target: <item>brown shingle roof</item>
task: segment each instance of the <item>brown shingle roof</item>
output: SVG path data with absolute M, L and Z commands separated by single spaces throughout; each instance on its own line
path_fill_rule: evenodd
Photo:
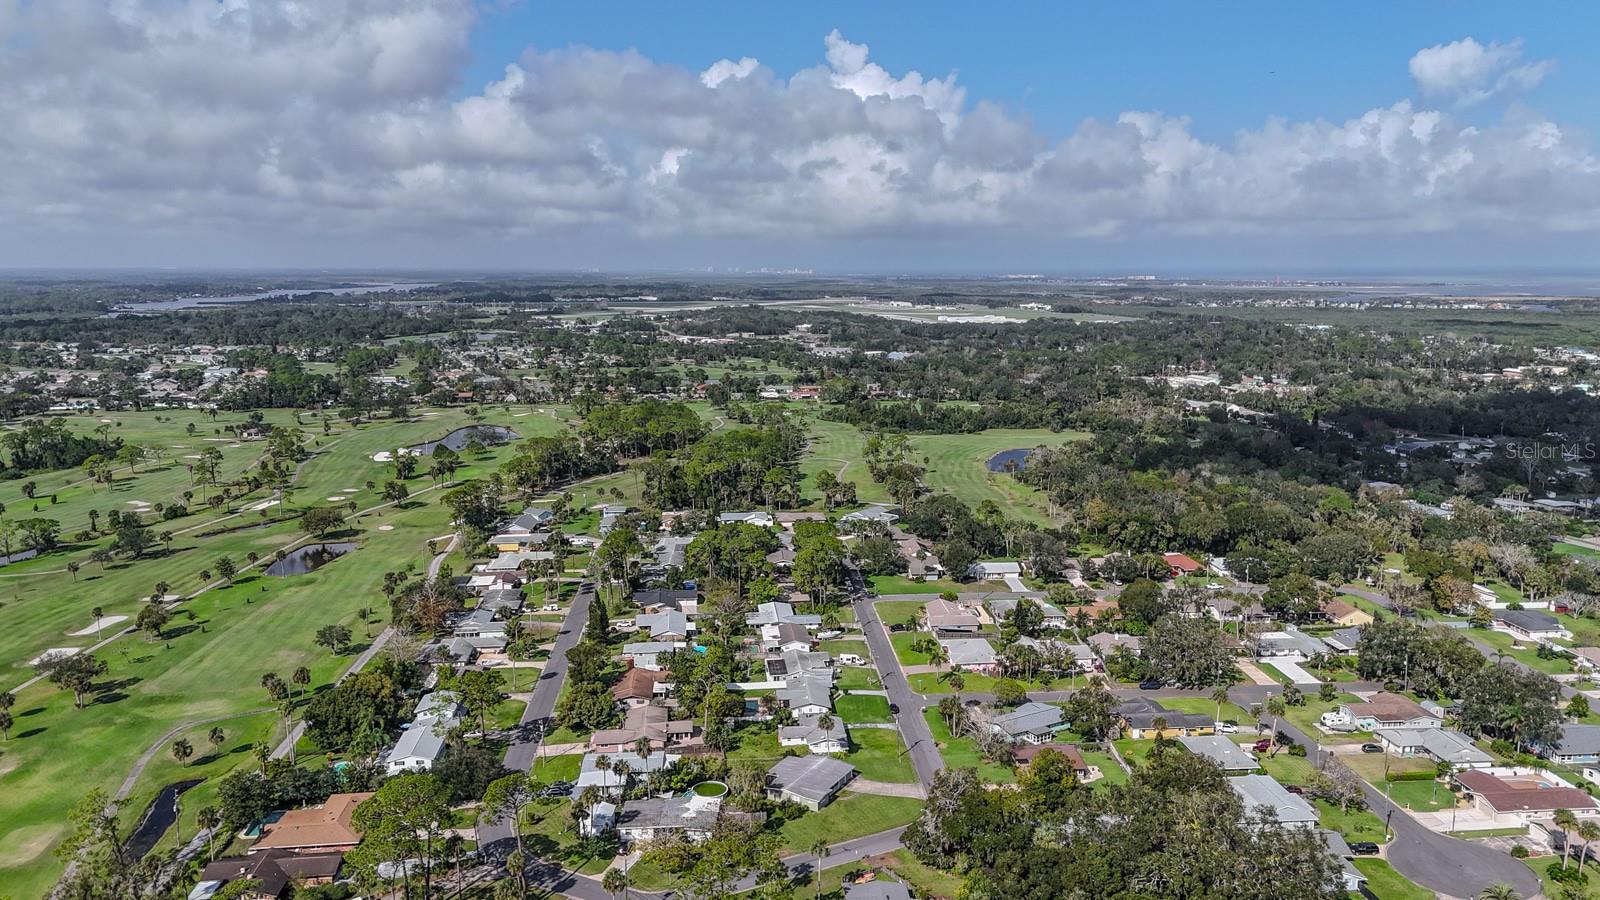
M 619 701 L 633 699 L 653 699 L 655 692 L 655 685 L 666 681 L 668 676 L 666 672 L 657 672 L 633 667 L 627 671 L 611 689 L 612 696 Z
M 252 852 L 273 848 L 296 849 L 355 846 L 360 840 L 360 833 L 350 824 L 355 809 L 360 803 L 374 795 L 370 792 L 333 794 L 321 805 L 286 812 L 275 822 L 264 827 L 261 837 L 251 846 Z
M 1535 779 L 1511 781 L 1481 770 L 1469 770 L 1456 776 L 1456 780 L 1464 787 L 1480 797 L 1497 811 L 1552 811 L 1557 809 L 1588 810 L 1600 808 L 1592 796 L 1579 789 L 1567 787 L 1544 787 Z

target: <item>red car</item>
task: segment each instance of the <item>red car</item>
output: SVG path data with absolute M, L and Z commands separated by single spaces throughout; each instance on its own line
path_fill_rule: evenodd
M 1272 743 L 1271 739 L 1264 738 L 1256 741 L 1252 748 L 1257 753 L 1261 753 L 1270 750 Z

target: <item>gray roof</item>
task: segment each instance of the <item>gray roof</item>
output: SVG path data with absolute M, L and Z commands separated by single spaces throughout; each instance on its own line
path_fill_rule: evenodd
M 777 699 L 789 707 L 809 705 L 815 705 L 832 708 L 831 694 L 832 690 L 831 678 L 814 675 L 805 675 L 790 681 L 785 687 L 780 688 L 775 692 Z
M 459 693 L 442 689 L 422 696 L 413 711 L 413 720 L 419 722 L 425 719 L 456 718 L 461 709 L 461 698 Z
M 637 616 L 635 621 L 638 627 L 649 630 L 652 636 L 671 634 L 687 635 L 689 631 L 689 621 L 687 616 L 679 610 L 669 609 L 658 613 L 646 614 Z
M 710 831 L 720 816 L 720 803 L 695 803 L 693 794 L 686 796 L 668 797 L 664 798 L 652 797 L 642 798 L 628 802 L 618 817 L 618 827 L 625 829 L 670 829 L 681 828 Z
M 800 756 L 782 758 L 768 770 L 768 788 L 780 790 L 817 802 L 825 800 L 856 775 L 856 769 L 849 764 L 829 756 Z
M 1360 627 L 1349 627 L 1338 630 L 1326 635 L 1323 640 L 1335 649 L 1352 650 L 1357 646 L 1360 636 Z
M 993 665 L 996 661 L 996 654 L 994 648 L 985 638 L 967 638 L 965 639 L 942 639 L 938 642 L 944 647 L 950 666 L 964 666 Z
M 821 616 L 813 614 L 797 614 L 790 603 L 783 601 L 771 601 L 760 604 L 755 612 L 747 615 L 746 621 L 748 625 L 755 626 L 787 622 L 807 626 L 816 626 L 821 624 Z
M 1492 614 L 1494 620 L 1503 622 L 1528 632 L 1554 631 L 1562 629 L 1560 622 L 1554 617 L 1545 613 L 1533 610 L 1507 610 L 1495 610 Z
M 1493 757 L 1479 749 L 1462 733 L 1435 728 L 1378 729 L 1374 734 L 1396 747 L 1420 747 L 1435 759 L 1460 765 L 1486 765 L 1492 763 Z
M 1177 739 L 1189 752 L 1205 757 L 1215 763 L 1225 771 L 1245 771 L 1259 768 L 1259 763 L 1255 758 L 1226 737 L 1214 735 L 1210 736 L 1184 736 Z
M 1098 633 L 1090 636 L 1087 641 L 1104 655 L 1109 656 L 1119 647 L 1124 647 L 1136 655 L 1141 652 L 1143 644 L 1142 638 L 1132 635 L 1108 633 Z
M 579 789 L 591 786 L 606 788 L 622 786 L 622 780 L 613 769 L 601 769 L 598 765 L 600 756 L 605 755 L 613 766 L 617 763 L 626 763 L 632 776 L 643 776 L 669 767 L 681 758 L 677 754 L 669 755 L 663 751 L 654 751 L 644 758 L 633 752 L 621 752 L 608 754 L 588 753 L 583 756 L 579 775 L 576 784 Z
M 1600 725 L 1567 724 L 1562 726 L 1556 752 L 1565 755 L 1591 755 L 1600 754 Z
M 987 600 L 986 604 L 992 616 L 997 620 L 1005 618 L 1020 604 L 1022 597 L 1011 596 L 992 598 Z M 1047 619 L 1065 619 L 1065 613 L 1059 608 L 1049 603 L 1041 601 L 1033 601 Z
M 436 760 L 444 748 L 444 737 L 435 732 L 434 723 L 440 720 L 429 719 L 409 726 L 402 733 L 394 746 L 385 757 L 386 761 L 400 759 L 418 758 L 430 761 Z
M 871 881 L 859 884 L 845 885 L 844 900 L 911 900 L 911 895 L 904 884 L 884 878 L 878 878 Z
M 683 603 L 696 601 L 699 592 L 692 589 L 649 589 L 636 591 L 632 596 L 633 603 L 639 606 L 667 606 L 679 609 Z
M 1257 642 L 1260 647 L 1295 651 L 1307 656 L 1311 656 L 1328 651 L 1328 647 L 1321 639 L 1304 633 L 1290 626 L 1279 632 L 1269 632 L 1261 635 Z
M 1317 811 L 1302 798 L 1289 792 L 1275 779 L 1268 775 L 1253 774 L 1231 777 L 1226 780 L 1244 802 L 1247 812 L 1260 808 L 1272 809 L 1280 824 L 1315 824 L 1320 820 Z
M 521 590 L 514 588 L 493 588 L 485 592 L 479 603 L 478 608 L 491 610 L 506 609 L 520 609 L 524 602 L 524 596 Z
M 989 723 L 992 728 L 999 731 L 1012 738 L 1033 734 L 1045 734 L 1058 730 L 1064 726 L 1062 711 L 1059 707 L 1036 701 L 1030 701 L 1007 713 L 991 718 Z
M 833 723 L 825 733 L 819 726 L 821 715 L 800 716 L 796 725 L 779 727 L 779 740 L 801 740 L 809 744 L 820 743 L 827 740 L 836 741 L 842 744 L 848 741 L 848 735 L 844 722 L 837 717 L 829 716 Z

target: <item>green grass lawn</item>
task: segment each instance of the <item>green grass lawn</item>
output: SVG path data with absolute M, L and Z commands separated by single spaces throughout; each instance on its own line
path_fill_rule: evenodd
M 836 714 L 847 724 L 870 723 L 883 723 L 890 722 L 889 702 L 885 697 L 876 695 L 843 695 L 835 701 Z
M 941 579 L 932 581 L 916 580 L 898 575 L 873 575 L 868 580 L 873 593 L 882 596 L 901 594 L 940 593 L 947 591 L 959 591 L 964 588 L 961 583 L 947 579 Z
M 590 875 L 600 874 L 606 867 L 611 859 L 583 855 L 578 851 L 579 837 L 569 818 L 570 800 L 563 799 L 558 801 L 536 801 L 524 811 L 524 843 L 529 853 L 542 859 L 554 859 L 571 869 Z
M 923 601 L 909 600 L 883 601 L 874 604 L 874 609 L 881 622 L 886 626 L 910 622 L 919 617 L 925 605 Z
M 534 782 L 547 785 L 560 781 L 574 781 L 580 772 L 583 754 L 576 753 L 541 757 L 537 760 L 535 769 L 529 773 Z
M 1436 894 L 1411 882 L 1398 873 L 1387 861 L 1373 857 L 1356 858 L 1352 863 L 1368 879 L 1367 888 L 1377 900 L 1433 900 Z
M 1169 710 L 1187 713 L 1197 713 L 1215 717 L 1219 710 L 1215 702 L 1203 697 L 1182 697 L 1178 698 L 1161 698 L 1160 703 Z M 1224 702 L 1220 707 L 1221 719 L 1233 721 L 1246 728 L 1254 724 L 1254 720 L 1247 711 L 1231 702 Z
M 1316 771 L 1307 758 L 1294 756 L 1289 753 L 1280 751 L 1276 755 L 1258 754 L 1258 760 L 1263 770 L 1269 775 L 1285 785 L 1303 785 L 1309 783 Z
M 870 659 L 870 652 L 865 640 L 845 639 L 821 641 L 821 649 L 836 657 L 846 654 L 853 654 L 865 659 Z
M 1345 693 L 1338 694 L 1333 701 L 1323 701 L 1314 693 L 1309 693 L 1303 705 L 1287 707 L 1286 717 L 1309 736 L 1323 744 L 1366 743 L 1372 740 L 1370 733 L 1324 733 L 1317 725 L 1322 713 L 1337 709 L 1340 703 L 1360 702 L 1358 697 Z M 1271 727 L 1271 717 L 1263 713 L 1263 724 Z
M 925 709 L 924 715 L 945 764 L 953 768 L 975 767 L 980 777 L 988 783 L 999 784 L 1015 783 L 1015 773 L 1008 767 L 989 762 L 982 758 L 974 741 L 967 737 L 954 738 L 941 715 L 934 709 Z
M 1341 812 L 1337 806 L 1319 798 L 1312 803 L 1319 811 L 1319 820 L 1322 827 L 1340 832 L 1348 841 L 1367 841 L 1382 843 L 1386 841 L 1386 833 L 1382 820 L 1366 809 Z
M 926 632 L 913 631 L 891 633 L 889 637 L 897 658 L 903 666 L 929 664 L 930 658 L 928 654 L 918 650 L 912 649 L 912 645 L 929 637 Z
M 8 789 L 0 794 L 0 820 L 7 823 L 8 839 L 0 850 L 0 879 L 15 896 L 40 896 L 61 869 L 51 851 L 65 834 L 69 807 L 89 788 L 115 789 L 140 755 L 176 726 L 220 716 L 251 714 L 224 722 L 229 748 L 275 737 L 278 717 L 253 715 L 268 702 L 259 680 L 269 670 L 285 678 L 299 665 L 310 668 L 313 689 L 330 684 L 388 618 L 380 587 L 383 572 L 425 566 L 427 541 L 450 532 L 449 515 L 425 476 L 410 480 L 413 502 L 372 512 L 346 524 L 360 548 L 308 575 L 271 579 L 246 571 L 233 586 L 211 590 L 177 606 L 165 641 L 127 635 L 95 654 L 110 667 L 87 709 L 73 710 L 70 696 L 44 683 L 17 692 L 16 725 L 0 759 Z M 170 545 L 157 545 L 145 558 L 99 566 L 86 558 L 106 537 L 7 568 L 0 595 L 0 665 L 10 666 L 11 687 L 28 677 L 27 661 L 48 647 L 85 646 L 95 637 L 66 634 L 90 624 L 89 608 L 100 605 L 108 615 L 134 615 L 159 580 L 185 595 L 204 586 L 197 574 L 226 554 L 242 566 L 250 552 L 267 559 L 274 550 L 304 540 L 293 520 L 274 523 L 248 510 L 206 510 L 151 528 L 174 531 Z M 461 410 L 441 410 L 437 416 L 406 421 L 381 420 L 353 428 L 335 421 L 330 436 L 321 435 L 320 419 L 302 418 L 316 454 L 302 465 L 289 506 L 335 505 L 326 497 L 353 497 L 361 509 L 381 502 L 365 484 L 391 479 L 393 467 L 371 460 L 372 453 L 436 437 L 469 421 Z M 129 499 L 169 503 L 189 487 L 186 466 L 171 462 L 121 472 L 114 488 L 65 487 L 70 471 L 38 476 L 39 489 L 56 491 L 60 502 L 47 512 L 69 532 L 86 527 L 88 509 L 101 510 L 134 508 Z M 255 463 L 265 444 L 202 442 L 214 425 L 196 413 L 198 436 L 185 435 L 188 414 L 173 412 L 173 422 L 155 422 L 153 414 L 108 416 L 125 422 L 119 435 L 142 444 L 165 442 L 176 455 L 219 443 L 226 478 Z M 211 778 L 248 761 L 230 753 L 221 760 L 190 765 L 208 779 L 185 799 L 181 830 L 192 835 L 192 812 L 208 801 Z M 174 772 L 158 761 L 137 782 L 124 810 L 125 828 Z M 357 647 L 337 657 L 311 643 L 317 628 L 336 623 L 352 628 Z M 457 477 L 484 475 L 513 451 L 507 446 L 468 462 Z M 533 418 L 504 420 L 526 437 L 543 429 Z M 11 510 L 25 508 L 7 493 L 18 485 L 7 481 L 0 493 Z M 64 568 L 68 561 L 84 563 L 75 581 Z M 356 616 L 367 605 L 377 614 L 365 625 Z M 290 422 L 293 414 L 272 412 L 267 421 Z M 266 496 L 265 489 L 240 501 L 247 506 Z M 94 421 L 79 418 L 72 427 L 91 430 Z M 255 527 L 212 534 L 235 524 Z M 200 756 L 210 748 L 192 739 Z M 220 416 L 217 425 L 243 416 Z
M 859 794 L 844 794 L 821 810 L 785 823 L 778 831 L 786 852 L 805 852 L 819 839 L 832 844 L 905 825 L 916 819 L 924 806 L 920 799 Z
M 1082 755 L 1086 764 L 1098 767 L 1103 774 L 1102 778 L 1092 783 L 1091 786 L 1107 786 L 1125 784 L 1129 776 L 1109 753 L 1084 751 Z
M 1534 669 L 1551 674 L 1565 674 L 1574 671 L 1571 661 L 1567 658 L 1542 658 L 1538 655 L 1536 647 L 1530 642 L 1524 642 L 1507 633 L 1485 629 L 1474 628 L 1467 632 L 1470 637 L 1485 644 Z
M 836 683 L 839 689 L 843 691 L 858 690 L 879 690 L 882 686 L 875 670 L 867 666 L 850 666 L 837 668 Z
M 870 780 L 897 783 L 911 783 L 916 781 L 915 770 L 898 731 L 885 729 L 857 728 L 849 730 L 852 751 L 839 757 L 857 768 L 862 778 Z

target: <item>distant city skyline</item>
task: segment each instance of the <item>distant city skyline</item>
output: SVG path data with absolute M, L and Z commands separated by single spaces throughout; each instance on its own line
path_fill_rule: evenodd
M 993 10 L 938 3 L 908 7 L 822 3 L 796 8 L 724 3 L 702 5 L 477 3 L 472 0 L 323 0 L 301 6 L 240 0 L 0 3 L 0 245 L 0 268 L 450 269 L 677 272 L 771 269 L 842 273 L 1267 275 L 1584 274 L 1600 231 L 1600 160 L 1594 142 L 1600 13 L 1591 7 L 1363 4 L 1324 9 L 1249 4 L 1216 9 L 1169 2 L 1131 8 L 1026 3 Z

